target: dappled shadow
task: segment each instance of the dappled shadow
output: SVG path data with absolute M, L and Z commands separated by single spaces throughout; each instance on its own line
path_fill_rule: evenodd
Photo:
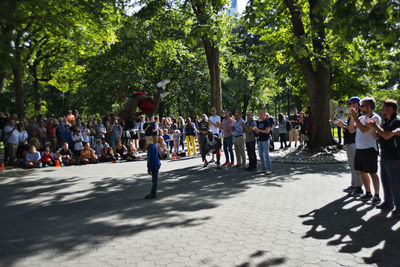
M 210 220 L 209 216 L 189 218 L 187 213 L 216 208 L 223 199 L 234 197 L 248 189 L 252 185 L 281 187 L 283 183 L 296 181 L 295 175 L 314 173 L 339 173 L 348 170 L 327 165 L 323 167 L 303 166 L 287 164 L 274 164 L 274 172 L 272 176 L 230 168 L 216 169 L 215 164 L 203 169 L 200 165 L 168 171 L 161 170 L 158 199 L 153 201 L 144 200 L 143 196 L 149 192 L 151 184 L 149 175 L 143 173 L 135 174 L 131 177 L 116 178 L 108 177 L 91 181 L 90 177 L 83 178 L 75 176 L 70 178 L 41 178 L 17 177 L 0 184 L 0 226 L 0 263 L 11 265 L 23 257 L 28 257 L 50 249 L 53 253 L 81 255 L 115 238 L 133 235 L 154 229 L 196 226 Z M 275 265 L 272 261 L 259 266 Z
M 362 218 L 369 211 L 373 209 L 373 206 L 365 205 L 361 202 L 359 202 L 348 196 L 345 196 L 334 201 L 319 209 L 314 210 L 304 215 L 300 215 L 301 218 L 308 218 L 302 223 L 305 225 L 310 225 L 311 229 L 304 235 L 304 238 L 326 239 L 329 246 L 340 246 L 339 252 L 353 254 L 359 252 L 364 248 L 374 248 L 384 241 L 385 243 L 382 249 L 378 248 L 373 251 L 372 255 L 363 258 L 365 263 L 369 264 L 374 263 L 378 266 L 399 266 L 398 253 L 400 250 L 400 228 L 398 224 L 397 229 L 392 229 L 394 225 L 399 223 L 399 218 L 391 217 L 387 218 L 388 212 L 382 211 L 366 220 Z

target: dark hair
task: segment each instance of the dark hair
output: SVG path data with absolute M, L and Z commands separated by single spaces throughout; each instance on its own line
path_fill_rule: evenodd
M 283 121 L 284 117 L 283 113 L 280 113 L 278 116 L 278 121 L 281 122 Z
M 396 101 L 392 99 L 387 99 L 389 100 L 382 101 L 383 105 L 388 107 L 392 107 L 395 113 L 396 111 L 397 113 L 398 104 L 397 106 L 397 101 Z
M 143 139 L 139 141 L 139 146 L 141 150 L 144 150 L 146 144 L 146 140 L 143 140 Z
M 345 103 L 341 100 L 337 102 L 339 103 L 337 104 L 341 104 Z

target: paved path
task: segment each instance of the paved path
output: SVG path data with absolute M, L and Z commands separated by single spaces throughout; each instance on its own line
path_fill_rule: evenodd
M 360 266 L 373 262 L 376 266 L 399 266 L 400 238 L 400 221 L 386 218 L 383 214 L 344 195 L 340 190 L 347 186 L 350 179 L 346 165 L 309 165 L 273 164 L 273 175 L 256 174 L 232 168 L 216 169 L 214 164 L 203 170 L 199 157 L 173 161 L 164 161 L 160 176 L 159 198 L 154 201 L 143 200 L 143 196 L 150 191 L 150 177 L 146 173 L 145 162 L 123 163 L 40 169 L 32 172 L 23 170 L 10 170 L 0 173 L 0 265 L 5 266 L 241 266 Z

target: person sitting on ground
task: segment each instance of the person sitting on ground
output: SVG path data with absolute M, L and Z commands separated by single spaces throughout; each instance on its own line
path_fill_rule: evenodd
M 25 157 L 25 166 L 29 168 L 38 168 L 42 167 L 41 161 L 41 157 L 40 152 L 37 151 L 35 146 L 33 145 L 29 145 L 28 150 Z
M 202 158 L 204 163 L 203 167 L 207 167 L 209 162 L 207 161 L 206 156 L 209 152 L 212 152 L 216 154 L 217 162 L 216 160 L 217 167 L 218 169 L 222 168 L 220 166 L 220 150 L 222 145 L 219 136 L 219 134 L 213 134 L 212 131 L 208 131 L 205 140 L 204 140 L 206 143 L 203 150 L 202 151 Z
M 45 148 L 41 158 L 42 166 L 45 167 L 49 166 L 53 166 L 54 163 L 53 158 L 53 154 L 52 154 L 49 146 L 45 146 Z
M 91 163 L 97 163 L 98 158 L 96 154 L 95 153 L 94 148 L 93 150 L 90 146 L 90 143 L 86 143 L 83 149 L 82 151 L 81 149 L 80 162 L 84 164 Z
M 117 160 L 120 160 L 125 159 L 127 153 L 127 149 L 126 146 L 123 145 L 120 139 L 119 138 L 116 142 L 115 146 L 113 147 L 113 151 L 115 156 Z
M 100 157 L 100 161 L 102 162 L 106 162 L 115 161 L 116 159 L 114 155 L 113 149 L 111 148 L 107 142 L 106 142 L 100 152 L 101 153 Z
M 100 138 L 96 138 L 95 140 L 95 144 L 93 145 L 93 149 L 94 149 L 97 156 L 100 157 L 101 155 L 101 150 L 103 149 L 104 145 L 102 144 L 102 140 Z
M 137 151 L 134 144 L 132 143 L 130 143 L 128 149 L 128 151 L 126 155 L 126 160 L 129 161 L 134 161 L 142 159 L 142 158 Z
M 168 149 L 166 143 L 164 141 L 163 137 L 160 136 L 156 145 L 159 155 L 160 159 L 166 159 L 168 156 Z
M 64 142 L 62 148 L 57 151 L 56 154 L 56 159 L 59 160 L 61 165 L 70 165 L 75 163 L 76 161 L 71 157 L 73 156 L 72 152 L 69 148 L 69 144 L 66 142 Z

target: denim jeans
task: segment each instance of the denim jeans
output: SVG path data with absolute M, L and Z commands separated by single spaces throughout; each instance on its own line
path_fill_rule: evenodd
M 381 179 L 383 187 L 384 195 L 384 200 L 391 208 L 394 204 L 397 208 L 400 208 L 400 175 L 399 177 L 400 169 L 400 160 L 396 159 L 388 159 L 381 157 Z
M 272 171 L 272 166 L 271 161 L 269 155 L 269 144 L 270 140 L 266 140 L 268 141 L 258 141 L 258 145 L 259 155 L 261 161 L 262 169 L 266 169 Z M 267 163 L 267 167 L 266 165 Z
M 158 184 L 158 180 L 159 168 L 156 168 L 152 170 L 152 184 L 151 193 L 152 195 L 156 195 L 157 191 Z
M 223 141 L 223 145 L 226 161 L 229 162 L 233 163 L 234 162 L 233 145 L 233 136 L 229 136 L 231 137 L 224 137 Z M 229 156 L 230 154 L 230 159 L 232 160 L 229 160 Z

